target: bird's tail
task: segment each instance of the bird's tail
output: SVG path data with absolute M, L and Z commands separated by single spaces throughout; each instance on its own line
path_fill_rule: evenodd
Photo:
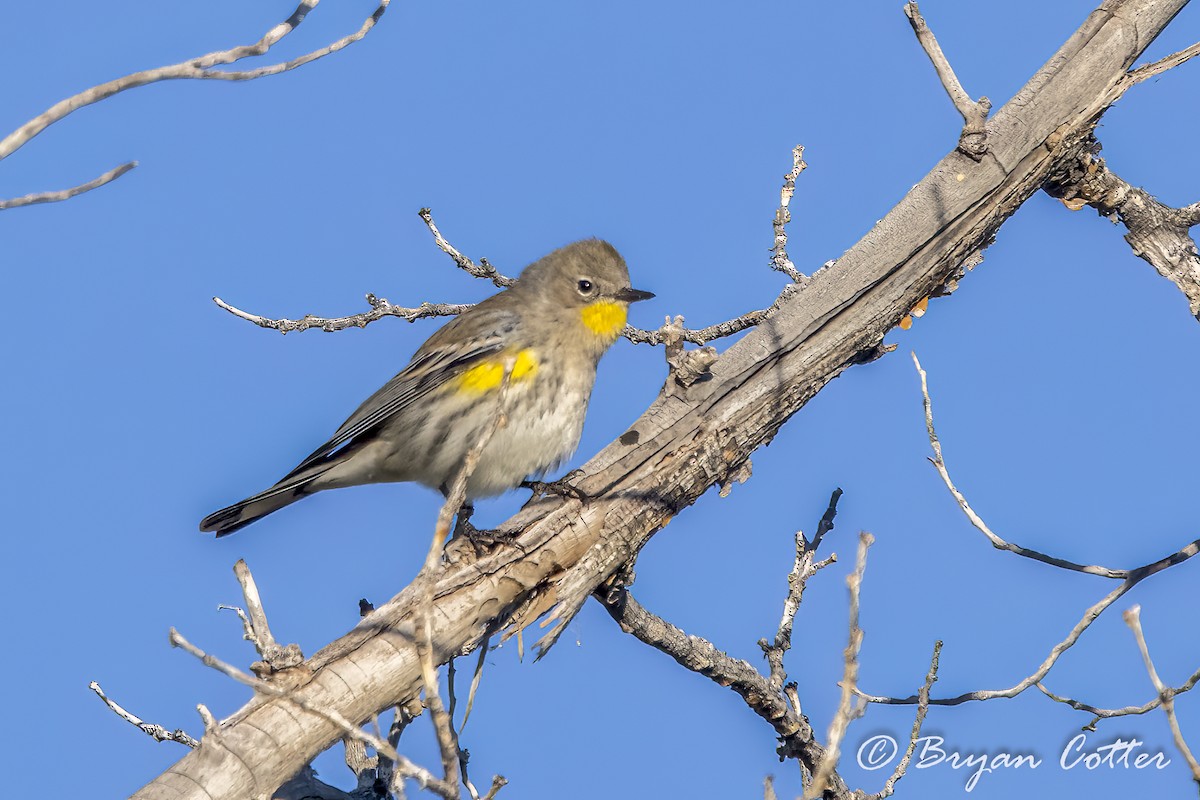
M 215 532 L 218 538 L 235 532 L 249 524 L 306 496 L 320 490 L 311 488 L 310 484 L 329 468 L 330 464 L 319 464 L 316 469 L 308 469 L 298 474 L 289 475 L 268 489 L 206 516 L 200 523 L 199 529 L 204 532 Z

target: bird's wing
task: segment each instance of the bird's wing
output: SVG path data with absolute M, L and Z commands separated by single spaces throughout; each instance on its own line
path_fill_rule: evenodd
M 289 475 L 293 475 L 323 459 L 347 442 L 373 428 L 391 416 L 486 358 L 505 349 L 512 342 L 512 335 L 519 323 L 519 317 L 510 311 L 478 307 L 470 312 L 470 328 L 473 334 L 466 343 L 455 343 L 456 336 L 450 335 L 465 318 L 460 316 L 442 328 L 418 350 L 409 364 L 364 402 L 338 429 L 332 438 L 303 460 Z

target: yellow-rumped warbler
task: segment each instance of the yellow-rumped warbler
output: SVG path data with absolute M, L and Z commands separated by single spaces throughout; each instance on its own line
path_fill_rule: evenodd
M 470 449 L 476 446 L 498 412 L 497 399 L 507 371 L 506 425 L 496 431 L 483 450 L 466 487 L 467 500 L 499 494 L 560 465 L 578 445 L 599 359 L 620 336 L 630 303 L 653 297 L 651 293 L 631 288 L 626 264 L 612 245 L 592 238 L 562 247 L 527 267 L 515 284 L 476 305 L 442 327 L 419 348 L 408 365 L 367 400 L 345 421 L 332 437 L 271 488 L 203 518 L 199 529 L 225 535 L 317 491 L 369 483 L 413 481 L 447 492 Z

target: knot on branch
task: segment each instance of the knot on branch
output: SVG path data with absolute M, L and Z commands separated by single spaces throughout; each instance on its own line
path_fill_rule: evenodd
M 683 316 L 677 316 L 673 318 L 667 317 L 665 323 L 658 331 L 664 344 L 669 371 L 669 377 L 664 390 L 670 394 L 680 389 L 686 390 L 696 383 L 711 376 L 710 367 L 717 359 L 717 351 L 712 346 L 703 346 L 695 350 L 685 350 L 684 345 L 686 332 Z

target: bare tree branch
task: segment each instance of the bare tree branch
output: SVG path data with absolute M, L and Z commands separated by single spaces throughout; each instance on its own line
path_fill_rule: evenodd
M 1189 229 L 1200 223 L 1200 203 L 1177 209 L 1161 203 L 1143 189 L 1135 188 L 1108 169 L 1104 159 L 1096 157 L 1101 145 L 1093 140 L 1090 146 L 1079 149 L 1077 158 L 1063 161 L 1044 186 L 1048 194 L 1060 199 L 1070 210 L 1077 210 L 1086 204 L 1096 209 L 1099 214 L 1124 225 L 1127 231 L 1125 238 L 1135 254 L 1176 285 L 1186 298 L 1193 316 L 1200 320 L 1200 254 Z
M 996 535 L 970 505 L 963 494 L 957 489 L 950 476 L 943 457 L 941 445 L 934 428 L 931 399 L 928 389 L 927 375 L 913 351 L 912 359 L 920 377 L 924 406 L 927 433 L 934 455 L 929 461 L 935 468 L 957 503 L 973 526 L 987 537 L 995 548 L 1060 568 L 1113 579 L 1125 579 L 1129 577 L 1129 570 L 1116 570 L 1101 566 L 1082 565 L 1035 551 L 1009 542 Z
M 302 0 L 290 17 L 272 28 L 258 42 L 211 53 L 174 64 L 133 73 L 98 85 L 58 102 L 42 113 L 25 123 L 0 141 L 0 161 L 11 155 L 47 128 L 75 111 L 130 89 L 167 80 L 186 79 L 250 80 L 291 70 L 338 51 L 366 36 L 386 10 L 391 0 L 382 0 L 374 12 L 357 31 L 324 47 L 289 61 L 246 71 L 223 71 L 213 67 L 231 64 L 248 57 L 263 55 L 298 26 L 321 0 Z M 136 166 L 136 162 L 128 162 L 94 180 L 64 191 L 37 193 L 6 201 L 0 201 L 0 210 L 39 203 L 65 200 L 109 183 Z
M 1157 698 L 1140 706 L 1129 706 L 1118 709 L 1102 709 L 1072 698 L 1058 695 L 1048 689 L 1044 684 L 1039 682 L 1036 687 L 1052 700 L 1068 705 L 1077 710 L 1082 710 L 1095 716 L 1087 725 L 1083 726 L 1083 730 L 1092 731 L 1096 730 L 1096 725 L 1100 720 L 1115 717 L 1145 714 L 1161 705 L 1161 699 Z M 1200 680 L 1200 670 L 1196 670 L 1181 687 L 1170 689 L 1173 697 L 1191 690 Z
M 426 224 L 440 249 L 452 258 L 459 267 L 474 277 L 491 281 L 497 288 L 504 288 L 516 284 L 516 279 L 501 274 L 485 259 L 481 259 L 480 264 L 476 264 L 451 245 L 443 236 L 433 220 L 431 210 L 423 207 L 418 214 Z
M 924 683 L 918 694 L 918 708 L 910 734 L 910 738 L 904 755 L 880 792 L 871 797 L 877 800 L 882 800 L 892 795 L 896 784 L 905 775 L 920 736 L 924 720 L 928 712 L 932 685 L 937 679 L 940 654 L 943 642 L 939 640 L 935 642 L 929 670 Z
M 958 151 L 979 162 L 988 151 L 986 123 L 991 107 L 991 101 L 985 96 L 976 101 L 972 100 L 961 84 L 935 37 L 920 13 L 915 0 L 909 0 L 903 8 L 921 45 L 930 59 L 943 86 L 964 121 L 964 126 L 960 135 Z
M 773 223 L 774 237 L 772 268 L 784 273 L 795 282 L 801 282 L 807 279 L 794 265 L 787 253 L 787 239 L 786 226 L 791 220 L 789 205 L 794 194 L 796 181 L 807 165 L 803 160 L 804 147 L 798 144 L 793 150 L 793 167 L 784 177 L 784 182 L 781 192 L 780 205 L 776 212 Z
M 104 702 L 107 707 L 123 719 L 137 727 L 157 741 L 173 741 L 184 745 L 190 748 L 198 747 L 198 741 L 181 729 L 170 731 L 159 725 L 146 722 L 125 709 L 107 696 L 96 680 L 88 684 L 90 689 Z
M 861 532 L 859 538 L 855 568 L 846 580 L 850 595 L 849 614 L 849 640 L 844 651 L 844 668 L 839 705 L 831 721 L 827 738 L 825 755 L 812 773 L 812 778 L 804 793 L 805 800 L 814 800 L 822 795 L 836 770 L 840 755 L 841 742 L 850 723 L 863 715 L 866 704 L 855 697 L 859 665 L 858 658 L 864 635 L 859 623 L 860 592 L 866 566 L 867 551 L 875 539 L 870 533 Z
M 773 643 L 762 638 L 758 643 L 767 659 L 770 672 L 769 684 L 774 692 L 781 692 L 787 679 L 783 658 L 791 646 L 794 620 L 800 606 L 808 579 L 822 568 L 837 561 L 837 554 L 832 554 L 826 559 L 819 562 L 814 561 L 815 553 L 825 534 L 834 527 L 833 522 L 837 512 L 837 504 L 843 491 L 839 488 L 832 493 L 828 507 L 818 525 L 817 530 L 811 542 L 807 540 L 802 531 L 797 531 L 795 538 L 796 553 L 792 568 L 788 576 L 788 590 L 784 603 L 780 622 Z
M 1174 709 L 1174 692 L 1162 682 L 1152 661 L 1140 622 L 1140 606 L 1135 605 L 1123 613 L 1124 621 L 1132 630 L 1152 684 L 1158 693 L 1160 703 L 1167 718 L 1176 746 L 1184 757 L 1192 774 L 1193 780 L 1200 786 L 1200 764 L 1191 751 L 1182 733 Z
M 627 590 L 622 589 L 610 595 L 596 597 L 623 631 L 669 656 L 685 668 L 730 689 L 741 696 L 751 710 L 771 725 L 780 739 L 779 753 L 781 757 L 795 758 L 812 773 L 825 757 L 825 749 L 816 741 L 807 719 L 770 685 L 769 681 L 747 662 L 728 655 L 703 638 L 688 634 L 642 607 Z M 850 798 L 850 791 L 838 775 L 834 772 L 829 778 L 827 793 L 839 798 Z
M 0 211 L 30 205 L 53 202 L 60 202 L 100 187 L 118 178 L 138 166 L 138 162 L 130 161 L 111 170 L 92 180 L 69 189 L 28 194 L 21 197 L 5 200 L 0 200 Z
M 1015 697 L 1043 680 L 1062 654 L 1074 645 L 1100 614 L 1141 581 L 1187 560 L 1200 553 L 1200 540 L 1196 540 L 1168 556 L 1128 572 L 1129 577 L 1098 602 L 1086 610 L 1081 620 L 1072 629 L 1066 638 L 1052 648 L 1049 654 L 1035 672 L 1007 689 L 973 691 L 949 698 L 930 699 L 930 705 L 954 706 L 965 702 Z M 868 702 L 891 705 L 910 705 L 918 702 L 919 697 L 894 698 L 856 693 Z
M 226 303 L 219 296 L 212 299 L 221 308 L 240 318 L 251 322 L 260 327 L 277 330 L 284 334 L 316 328 L 330 333 L 353 327 L 361 328 L 374 321 L 387 316 L 399 317 L 409 322 L 428 317 L 454 316 L 470 308 L 472 304 L 444 304 L 422 303 L 419 307 L 411 308 L 392 305 L 386 298 L 379 298 L 369 292 L 365 298 L 371 306 L 371 311 L 345 317 L 329 318 L 306 315 L 298 320 L 267 318 L 244 311 Z
M 1180 65 L 1200 54 L 1200 41 L 1189 47 L 1156 61 L 1138 68 L 1128 73 L 1127 81 L 1130 85 L 1134 85 Z

